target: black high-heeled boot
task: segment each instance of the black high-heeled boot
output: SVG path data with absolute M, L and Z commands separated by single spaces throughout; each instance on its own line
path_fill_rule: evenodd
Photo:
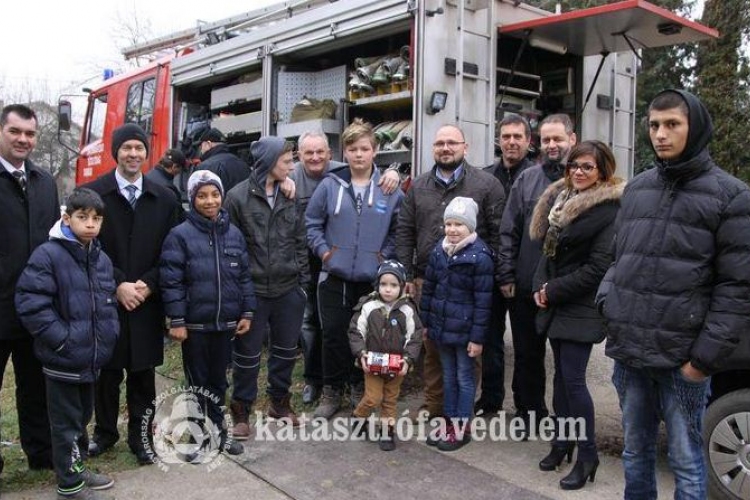
M 571 464 L 574 445 L 563 446 L 553 445 L 549 454 L 539 462 L 539 468 L 543 471 L 554 471 L 558 467 L 559 467 L 565 457 L 567 457 L 567 462 Z
M 564 490 L 577 490 L 583 488 L 587 480 L 593 483 L 595 479 L 596 472 L 600 461 L 597 459 L 594 461 L 582 461 L 578 460 L 574 466 L 570 474 L 560 481 L 560 487 Z

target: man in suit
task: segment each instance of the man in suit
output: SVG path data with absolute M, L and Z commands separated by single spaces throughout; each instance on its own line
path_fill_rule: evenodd
M 99 193 L 106 205 L 103 225 L 99 236 L 103 249 L 112 260 L 117 287 L 116 294 L 120 307 L 121 330 L 112 361 L 102 371 L 97 383 L 95 411 L 96 421 L 93 439 L 89 447 L 89 455 L 96 456 L 113 447 L 119 438 L 117 423 L 120 395 L 119 386 L 127 372 L 126 397 L 128 413 L 128 444 L 140 464 L 152 463 L 152 456 L 142 443 L 141 434 L 144 418 L 153 417 L 155 393 L 155 367 L 163 363 L 164 312 L 158 288 L 158 269 L 162 243 L 169 231 L 178 221 L 181 208 L 171 191 L 142 176 L 142 169 L 148 159 L 149 141 L 145 132 L 137 125 L 128 123 L 115 130 L 112 137 L 112 154 L 117 162 L 117 168 L 85 186 Z
M 16 283 L 34 249 L 48 239 L 48 232 L 60 216 L 60 205 L 55 181 L 50 174 L 32 163 L 29 158 L 37 142 L 37 118 L 33 110 L 21 104 L 12 104 L 3 108 L 0 114 L 0 218 L 0 319 L 0 387 L 7 362 L 12 354 L 16 388 L 16 403 L 21 445 L 27 457 L 29 469 L 52 469 L 50 430 L 47 414 L 45 384 L 41 365 L 34 354 L 32 337 L 23 327 L 17 317 L 14 301 Z M 0 473 L 3 467 L 3 460 L 0 456 Z

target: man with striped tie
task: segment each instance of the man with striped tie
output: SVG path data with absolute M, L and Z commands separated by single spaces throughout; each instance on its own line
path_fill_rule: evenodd
M 112 136 L 112 155 L 117 163 L 116 168 L 85 186 L 100 194 L 105 203 L 104 221 L 99 237 L 104 251 L 110 256 L 114 266 L 117 299 L 119 303 L 121 330 L 112 361 L 102 371 L 97 384 L 95 403 L 95 426 L 93 439 L 89 447 L 89 455 L 96 456 L 112 448 L 119 438 L 117 426 L 120 394 L 119 386 L 126 371 L 126 396 L 128 411 L 128 445 L 141 465 L 152 463 L 154 458 L 141 438 L 142 421 L 153 413 L 153 402 L 155 398 L 155 367 L 163 362 L 164 313 L 160 295 L 157 291 L 159 258 L 163 241 L 169 231 L 179 221 L 181 208 L 174 196 L 168 189 L 143 176 L 142 170 L 147 164 L 150 142 L 146 132 L 136 124 L 128 123 L 114 130 Z

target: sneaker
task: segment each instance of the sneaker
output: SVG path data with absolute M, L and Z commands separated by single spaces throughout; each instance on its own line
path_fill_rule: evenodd
M 303 404 L 311 404 L 318 400 L 320 396 L 321 390 L 320 386 L 318 386 L 311 384 L 306 384 L 303 389 L 302 394 L 302 400 Z
M 233 400 L 230 405 L 230 411 L 233 423 L 232 434 L 234 440 L 241 441 L 248 440 L 250 436 L 249 415 L 252 410 L 252 404 L 247 404 L 240 401 Z
M 111 488 L 114 484 L 114 480 L 106 475 L 100 474 L 94 472 L 89 469 L 85 469 L 82 474 L 82 477 L 86 486 L 87 487 L 92 490 L 105 490 Z
M 300 421 L 291 406 L 290 399 L 290 394 L 288 394 L 279 399 L 271 398 L 271 402 L 267 413 L 269 418 L 279 420 L 283 423 L 291 423 L 292 427 L 297 427 L 301 425 Z
M 332 386 L 324 386 L 319 403 L 313 414 L 314 418 L 321 418 L 330 419 L 341 407 L 342 390 L 340 388 L 336 388 Z
M 226 443 L 222 446 L 221 451 L 222 452 L 232 456 L 237 456 L 243 454 L 245 450 L 242 444 L 232 439 L 228 444 Z
M 70 494 L 63 494 L 58 491 L 57 500 L 113 500 L 113 497 L 98 492 L 91 489 L 87 487 L 85 487 L 77 492 Z
M 470 442 L 471 438 L 468 425 L 465 426 L 463 436 L 460 438 L 455 425 L 448 425 L 447 434 L 444 439 L 440 440 L 436 445 L 438 450 L 446 452 L 450 452 L 458 450 Z

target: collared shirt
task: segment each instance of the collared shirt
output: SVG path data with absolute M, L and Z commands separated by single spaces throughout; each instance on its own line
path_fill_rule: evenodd
M 14 171 L 19 170 L 25 173 L 25 162 L 22 163 L 20 168 L 16 169 L 16 167 L 11 164 L 6 160 L 4 158 L 0 157 L 0 162 L 7 171 L 12 175 Z
M 115 169 L 115 176 L 118 186 L 119 191 L 123 197 L 127 200 L 129 199 L 129 192 L 126 188 L 126 186 L 133 185 L 137 188 L 135 192 L 136 201 L 142 193 L 143 175 L 139 176 L 139 177 L 135 182 L 131 182 L 126 179 Z
M 449 186 L 459 178 L 462 172 L 463 168 L 463 163 L 454 170 L 450 176 L 446 178 L 442 176 L 440 168 L 436 168 L 436 175 L 439 180 L 443 182 L 447 186 Z

